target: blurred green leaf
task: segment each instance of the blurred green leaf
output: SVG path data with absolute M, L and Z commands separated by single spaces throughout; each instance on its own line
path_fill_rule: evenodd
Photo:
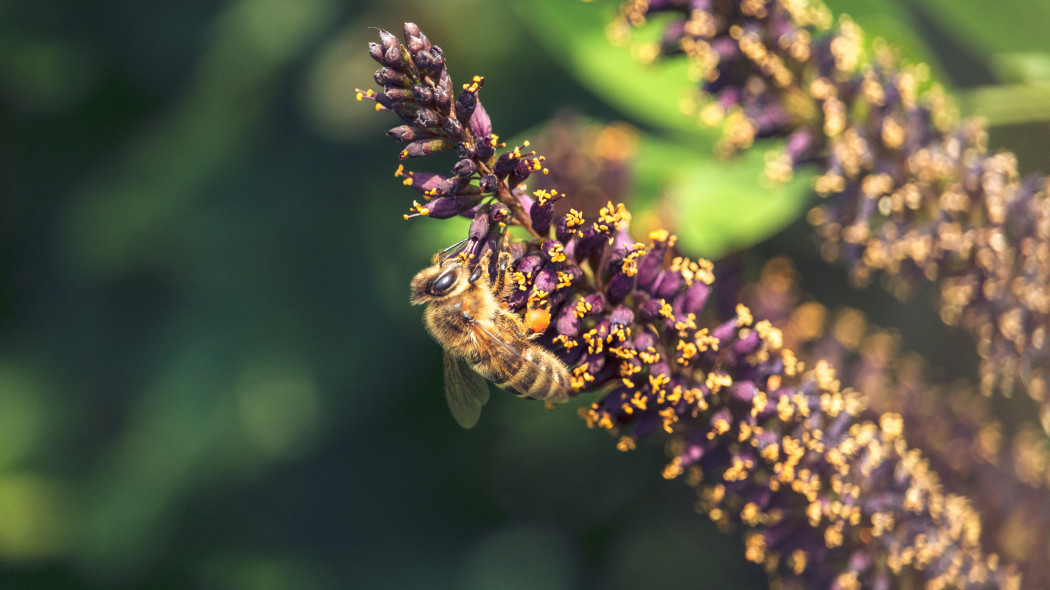
M 870 48 L 875 40 L 880 38 L 897 49 L 904 60 L 911 62 L 922 62 L 929 65 L 934 79 L 944 81 L 948 79 L 940 65 L 935 53 L 930 44 L 928 34 L 907 10 L 903 9 L 894 2 L 888 2 L 884 0 L 829 0 L 824 2 L 832 12 L 835 18 L 839 19 L 846 15 L 861 27 L 865 36 L 865 46 Z
M 955 0 L 918 0 L 917 4 L 932 19 L 951 32 L 953 37 L 965 40 L 975 54 L 984 55 L 989 53 L 1046 51 L 1047 46 L 1047 29 L 1050 24 L 1050 2 L 1043 0 L 999 0 L 995 3 L 974 1 L 962 2 Z M 852 7 L 853 2 L 842 2 Z
M 721 160 L 689 146 L 646 135 L 641 139 L 638 158 L 639 189 L 642 194 L 659 196 L 661 206 L 673 210 L 673 219 L 661 219 L 665 223 L 673 223 L 684 251 L 716 259 L 732 251 L 758 243 L 788 225 L 805 212 L 812 192 L 808 179 L 797 175 L 790 183 L 773 186 L 764 175 L 767 149 L 778 145 L 768 141 L 731 159 Z
M 1050 82 L 1050 53 L 1042 52 L 1020 52 L 1016 53 L 1004 53 L 993 56 L 992 65 L 998 75 L 1006 82 L 1031 83 Z
M 57 480 L 34 473 L 0 474 L 0 521 L 3 525 L 0 529 L 0 557 L 6 562 L 22 560 L 36 560 L 62 553 L 68 544 L 71 534 L 71 506 L 63 485 Z
M 691 99 L 695 94 L 695 85 L 688 76 L 688 63 L 684 60 L 645 64 L 632 54 L 630 48 L 612 45 L 606 35 L 607 26 L 614 20 L 617 3 L 605 2 L 565 2 L 561 0 L 527 0 L 512 4 L 535 36 L 547 46 L 549 52 L 582 83 L 591 88 L 601 100 L 621 110 L 637 121 L 674 131 L 688 133 L 697 143 L 712 144 L 718 134 L 714 130 L 700 128 L 692 117 L 682 114 L 681 105 L 682 99 Z M 659 36 L 659 27 L 650 27 L 638 32 L 637 41 L 654 40 Z
M 959 94 L 957 100 L 961 110 L 967 113 L 977 113 L 991 126 L 998 126 L 1050 120 L 1050 83 L 979 87 Z

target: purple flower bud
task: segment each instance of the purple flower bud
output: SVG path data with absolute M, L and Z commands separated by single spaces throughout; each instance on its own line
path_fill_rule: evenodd
M 451 102 L 451 93 L 445 85 L 439 85 L 434 88 L 433 95 L 434 104 L 443 111 L 447 111 L 450 110 Z
M 414 56 L 425 49 L 424 36 L 422 32 L 418 32 L 418 34 L 408 35 L 405 36 L 405 45 L 409 52 Z
M 555 234 L 558 239 L 564 243 L 570 243 L 571 238 L 575 235 L 575 226 L 570 225 L 571 223 L 569 216 L 561 216 L 555 225 Z
M 499 156 L 493 168 L 494 173 L 502 179 L 512 172 L 517 165 L 518 160 L 512 152 L 505 152 Z
M 413 91 L 409 89 L 394 87 L 392 86 L 385 89 L 383 93 L 390 101 L 399 102 L 409 102 L 417 100 Z
M 492 136 L 492 124 L 491 120 L 479 98 L 478 97 L 475 109 L 469 120 L 471 130 L 474 136 L 478 138 L 486 138 Z
M 577 245 L 575 240 L 571 240 L 565 243 L 565 255 L 567 260 L 576 261 L 576 245 Z M 570 267 L 579 271 L 578 267 Z
M 711 335 L 723 344 L 731 342 L 735 338 L 736 330 L 736 319 L 724 323 L 718 326 L 711 331 Z
M 392 48 L 396 48 L 400 43 L 396 36 L 383 29 L 379 29 L 379 34 L 383 48 L 387 50 Z
M 477 105 L 477 98 L 476 93 L 465 89 L 458 95 L 455 105 L 455 116 L 462 121 L 470 121 Z
M 489 194 L 496 192 L 499 186 L 499 179 L 493 174 L 489 174 L 481 178 L 479 185 L 482 193 Z
M 790 135 L 786 143 L 787 154 L 795 164 L 806 162 L 815 156 L 816 146 L 815 138 L 812 130 L 805 128 L 801 128 Z
M 593 376 L 595 382 L 602 382 L 608 379 L 610 375 L 615 368 L 615 365 L 606 363 L 606 357 L 604 353 L 588 353 L 584 355 L 579 364 L 587 364 L 588 368 L 587 372 Z
M 757 350 L 762 342 L 759 336 L 756 332 L 753 331 L 745 337 L 733 343 L 732 350 L 737 356 L 745 356 Z
M 460 160 L 453 166 L 452 171 L 457 175 L 461 177 L 469 177 L 474 175 L 477 170 L 476 165 L 472 159 L 468 158 L 465 158 Z
M 384 54 L 384 48 L 380 44 L 373 42 L 369 42 L 369 55 L 376 61 L 381 64 L 385 64 L 383 56 Z
M 445 69 L 446 62 L 443 50 L 438 46 L 432 46 L 429 52 L 429 66 L 427 71 L 434 77 L 440 77 L 441 72 Z
M 558 281 L 557 274 L 557 269 L 551 265 L 545 265 L 536 275 L 534 281 L 534 288 L 545 292 L 549 294 L 554 292 L 557 288 Z
M 734 383 L 729 389 L 729 393 L 732 398 L 750 405 L 759 391 L 753 382 L 746 380 L 742 380 Z
M 427 76 L 436 77 L 439 73 L 441 68 L 436 62 L 436 57 L 432 50 L 424 50 L 416 52 L 412 52 L 413 56 L 413 61 L 420 72 Z
M 553 205 L 549 202 L 541 205 L 539 201 L 535 201 L 530 209 L 530 217 L 533 228 L 538 234 L 543 235 L 548 234 L 553 218 Z
M 451 117 L 446 117 L 444 121 L 444 129 L 447 134 L 452 137 L 458 137 L 462 134 L 463 130 L 462 124 L 455 118 Z
M 516 189 L 512 190 L 512 194 L 516 199 L 520 205 L 522 210 L 529 211 L 534 204 L 534 200 L 524 192 Z
M 578 239 L 578 244 L 576 252 L 578 257 L 585 257 L 596 251 L 600 247 L 607 243 L 607 237 L 592 227 L 587 228 Z
M 438 174 L 430 172 L 415 172 L 408 176 L 409 183 L 408 186 L 421 193 L 426 193 L 438 187 L 446 178 Z
M 595 293 L 585 296 L 584 300 L 587 306 L 589 306 L 590 310 L 587 315 L 597 315 L 602 314 L 606 306 L 604 294 L 600 293 Z
M 495 153 L 495 149 L 488 139 L 488 136 L 484 136 L 476 141 L 474 148 L 478 159 L 484 161 L 488 161 Z
M 690 313 L 698 315 L 703 308 L 710 291 L 709 286 L 701 281 L 694 279 L 694 283 L 682 294 L 675 298 L 675 315 L 683 317 Z
M 468 238 L 474 242 L 480 242 L 487 234 L 490 227 L 490 216 L 486 210 L 482 208 L 474 217 L 469 227 L 468 234 Z
M 457 176 L 446 179 L 436 187 L 436 194 L 441 195 L 452 196 L 458 194 L 460 188 L 466 185 L 469 181 L 467 179 Z
M 396 102 L 392 101 L 383 94 L 379 94 L 376 98 L 377 102 L 386 106 L 400 116 L 403 121 L 410 124 L 415 124 L 415 116 L 420 107 L 413 101 L 400 101 Z
M 644 351 L 648 349 L 654 349 L 657 342 L 654 335 L 647 331 L 641 331 L 635 335 L 633 339 L 635 348 L 640 351 Z
M 624 305 L 618 305 L 612 312 L 609 317 L 610 323 L 613 327 L 623 327 L 630 326 L 634 320 L 634 312 L 628 307 Z
M 412 85 L 410 77 L 389 67 L 383 67 L 376 71 L 374 75 L 374 80 L 378 85 L 386 87 L 390 86 L 402 88 L 410 88 Z
M 457 146 L 457 156 L 462 159 L 473 159 L 475 156 L 474 147 L 466 142 L 461 141 Z
M 662 376 L 666 376 L 670 377 L 672 373 L 670 366 L 666 361 L 662 360 L 655 363 L 651 364 L 649 370 L 651 375 Z
M 680 272 L 668 270 L 660 273 L 652 288 L 652 292 L 654 296 L 670 300 L 676 295 L 685 283 L 684 279 Z
M 634 290 L 635 282 L 635 278 L 621 272 L 618 272 L 611 277 L 605 291 L 610 301 L 615 302 L 621 301 Z
M 462 204 L 456 197 L 447 196 L 438 198 L 428 203 L 420 213 L 435 219 L 446 219 L 455 216 L 463 209 Z
M 564 247 L 561 242 L 551 239 L 547 239 L 541 245 L 541 251 L 545 259 L 554 262 L 560 262 L 565 260 Z
M 404 72 L 408 64 L 405 56 L 400 47 L 395 45 L 384 50 L 383 62 L 390 67 L 396 70 Z
M 434 98 L 433 90 L 428 87 L 421 85 L 416 85 L 412 87 L 412 92 L 415 99 L 421 106 L 433 106 Z
M 526 181 L 532 172 L 532 165 L 533 160 L 529 159 L 519 159 L 510 174 L 508 180 L 510 186 L 516 186 Z
M 441 126 L 441 118 L 439 114 L 433 110 L 428 108 L 420 108 L 416 114 L 415 120 L 415 124 L 420 127 L 429 128 L 436 128 Z
M 424 157 L 450 147 L 449 141 L 439 138 L 434 139 L 427 139 L 414 141 L 407 146 L 400 154 L 401 159 Z
M 639 313 L 643 320 L 650 322 L 662 316 L 660 313 L 663 303 L 661 299 L 649 299 L 639 306 Z
M 401 142 L 406 143 L 420 139 L 426 139 L 434 137 L 434 133 L 426 129 L 410 125 L 403 125 L 387 130 L 386 134 Z
M 492 204 L 490 212 L 493 223 L 502 223 L 506 224 L 509 223 L 510 217 L 510 211 L 508 207 L 502 203 L 497 202 Z
M 517 271 L 527 275 L 534 273 L 540 268 L 544 261 L 537 254 L 530 254 L 522 259 L 517 268 Z
M 579 335 L 581 330 L 581 323 L 580 318 L 576 315 L 574 306 L 568 305 L 562 307 L 555 322 L 556 329 L 558 333 L 569 337 L 575 337 Z

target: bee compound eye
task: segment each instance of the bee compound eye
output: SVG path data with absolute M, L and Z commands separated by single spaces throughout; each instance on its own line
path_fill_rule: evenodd
M 454 270 L 449 270 L 442 274 L 435 280 L 431 284 L 429 290 L 431 294 L 438 295 L 442 295 L 451 289 L 455 279 L 456 274 Z
M 469 283 L 473 283 L 479 279 L 483 271 L 482 264 L 478 264 L 473 270 L 471 274 L 468 279 Z

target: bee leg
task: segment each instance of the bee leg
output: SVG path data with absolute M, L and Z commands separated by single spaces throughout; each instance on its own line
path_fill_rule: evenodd
M 469 277 L 468 280 L 472 285 L 474 283 L 484 276 L 484 277 L 488 278 L 488 267 L 491 260 L 491 250 L 486 250 L 480 261 L 476 264 Z M 487 287 L 488 283 L 483 284 Z
M 510 273 L 512 259 L 510 253 L 503 249 L 499 255 L 497 265 L 497 274 L 495 279 L 492 283 L 492 292 L 498 301 L 504 302 L 507 296 L 508 284 L 508 280 Z
M 540 334 L 531 334 L 520 317 L 515 314 L 502 314 L 498 316 L 498 320 L 505 328 L 511 330 L 515 335 L 524 340 L 532 340 Z

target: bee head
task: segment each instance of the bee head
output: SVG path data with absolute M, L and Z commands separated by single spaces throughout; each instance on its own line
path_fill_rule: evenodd
M 449 258 L 419 272 L 411 282 L 411 302 L 414 306 L 442 299 L 446 297 L 460 293 L 468 286 L 467 276 L 468 270 L 455 258 Z

